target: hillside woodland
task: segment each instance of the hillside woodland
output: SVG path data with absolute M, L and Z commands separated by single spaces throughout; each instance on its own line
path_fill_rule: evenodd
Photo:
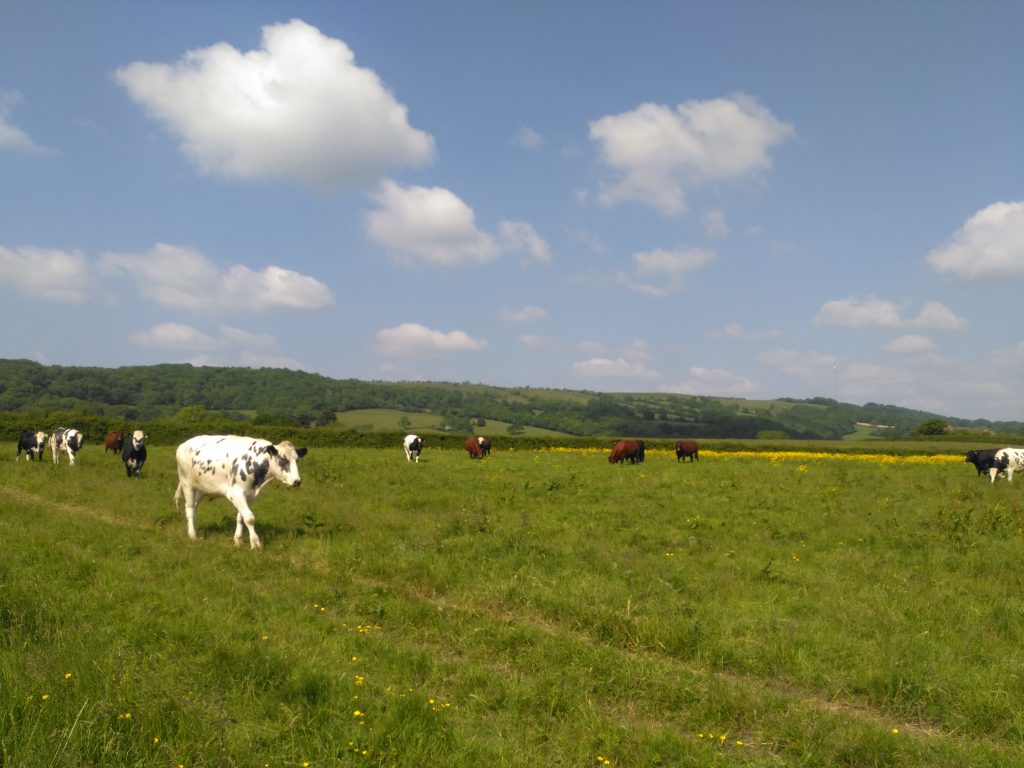
M 436 432 L 470 433 L 485 420 L 504 422 L 512 436 L 531 426 L 574 436 L 627 435 L 641 437 L 838 439 L 858 431 L 889 438 L 911 436 L 922 423 L 946 422 L 953 428 L 1009 434 L 1024 434 L 1024 423 L 971 421 L 882 404 L 855 405 L 824 398 L 761 401 L 661 393 L 611 393 L 458 383 L 339 380 L 301 371 L 168 364 L 117 368 L 50 366 L 26 360 L 1 359 L 0 364 L 0 429 L 7 435 L 34 423 L 44 426 L 57 417 L 113 424 L 123 422 L 145 423 L 157 421 L 204 422 L 211 420 L 330 427 L 339 412 L 373 408 L 432 415 Z

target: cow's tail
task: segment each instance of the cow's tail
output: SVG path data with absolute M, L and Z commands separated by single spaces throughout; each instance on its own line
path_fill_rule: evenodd
M 179 479 L 179 483 L 174 494 L 173 498 L 176 512 L 180 511 L 179 506 L 179 501 L 182 495 L 182 489 L 181 482 Z

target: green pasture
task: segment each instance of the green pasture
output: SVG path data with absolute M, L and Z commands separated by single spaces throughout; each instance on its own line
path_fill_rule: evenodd
M 991 484 L 963 462 L 710 454 L 697 463 L 678 464 L 669 452 L 651 452 L 642 465 L 608 465 L 606 452 L 499 450 L 486 460 L 470 460 L 462 450 L 426 450 L 418 464 L 406 462 L 401 449 L 314 448 L 302 462 L 302 487 L 268 486 L 254 506 L 264 551 L 233 548 L 234 511 L 224 500 L 204 501 L 197 514 L 200 541 L 190 542 L 172 500 L 176 482 L 172 447 L 154 446 L 141 479 L 128 480 L 118 459 L 88 445 L 76 466 L 0 462 L 0 766 L 242 766 L 294 768 L 302 766 L 873 766 L 951 768 L 1024 765 L 1024 489 L 1019 481 Z
M 442 417 L 435 413 L 411 412 L 392 409 L 372 408 L 340 412 L 336 414 L 337 425 L 343 428 L 365 433 L 398 431 L 401 418 L 408 419 L 409 425 L 406 431 L 427 434 L 440 431 L 440 424 Z M 509 422 L 487 419 L 482 427 L 477 427 L 476 433 L 503 436 L 508 434 Z M 522 428 L 521 435 L 525 437 L 565 437 L 564 433 L 537 427 L 528 426 Z

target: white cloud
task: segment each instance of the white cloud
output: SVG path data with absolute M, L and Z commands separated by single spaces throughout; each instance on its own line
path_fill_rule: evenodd
M 923 352 L 933 350 L 935 345 L 928 337 L 916 334 L 909 334 L 893 339 L 884 345 L 884 349 L 889 352 L 910 354 Z
M 51 301 L 70 303 L 82 303 L 90 294 L 93 281 L 86 257 L 80 251 L 68 251 L 27 246 L 13 249 L 0 246 L 0 286 L 8 286 L 29 297 Z
M 742 93 L 726 98 L 685 102 L 674 108 L 648 102 L 629 112 L 604 117 L 590 123 L 590 138 L 598 144 L 602 160 L 620 175 L 618 179 L 601 187 L 600 200 L 605 206 L 624 201 L 636 201 L 652 205 L 666 215 L 677 215 L 686 210 L 685 190 L 706 184 L 733 179 L 771 168 L 768 149 L 794 134 L 792 125 L 780 121 L 753 98 Z
M 651 251 L 633 253 L 633 258 L 636 274 L 641 278 L 649 280 L 654 279 L 655 283 L 638 281 L 629 276 L 619 275 L 616 281 L 639 293 L 657 298 L 664 298 L 682 290 L 685 286 L 684 278 L 687 273 L 698 269 L 712 262 L 716 257 L 715 252 L 707 249 L 656 249 Z
M 926 258 L 934 270 L 959 278 L 970 280 L 991 278 L 1024 276 L 1024 201 L 1009 203 L 998 202 L 988 206 L 975 214 L 957 231 L 946 245 L 930 252 Z
M 0 150 L 14 150 L 42 154 L 50 154 L 50 150 L 35 143 L 26 133 L 9 122 L 8 117 L 14 105 L 21 101 L 21 94 L 16 91 L 0 91 Z
M 894 303 L 872 296 L 862 300 L 855 298 L 828 301 L 823 305 L 814 319 L 814 323 L 855 329 L 870 328 L 897 328 L 908 327 L 927 328 L 937 330 L 957 330 L 965 327 L 966 321 L 958 317 L 940 302 L 926 302 L 916 318 L 904 318 L 899 307 Z
M 535 261 L 546 263 L 551 259 L 547 244 L 528 223 L 504 221 L 500 223 L 498 237 L 477 230 L 474 211 L 451 191 L 440 187 L 402 186 L 390 180 L 385 180 L 374 197 L 380 207 L 365 214 L 365 225 L 369 238 L 404 258 L 421 259 L 430 263 L 448 267 L 493 261 L 503 253 L 524 253 Z
M 514 138 L 515 143 L 522 148 L 534 150 L 542 148 L 545 144 L 545 137 L 540 133 L 524 125 L 517 132 Z
M 303 370 L 304 366 L 290 357 L 276 354 L 277 341 L 269 334 L 254 334 L 231 326 L 223 325 L 219 328 L 219 337 L 213 337 L 192 326 L 176 323 L 162 323 L 147 330 L 136 332 L 130 336 L 131 343 L 149 350 L 154 349 L 187 354 L 194 365 L 239 365 L 247 367 L 265 367 Z
M 376 332 L 377 350 L 385 356 L 399 356 L 443 353 L 481 350 L 487 345 L 486 341 L 474 339 L 463 331 L 455 330 L 447 333 L 431 329 L 419 323 L 407 323 L 394 327 Z
M 130 336 L 131 343 L 141 347 L 194 352 L 216 350 L 221 344 L 208 335 L 191 326 L 177 323 L 163 323 L 146 330 L 136 332 Z
M 242 52 L 224 42 L 188 52 L 175 64 L 132 63 L 117 70 L 114 78 L 145 111 L 182 139 L 182 150 L 201 172 L 235 178 L 290 178 L 317 185 L 362 184 L 381 178 L 387 168 L 398 165 L 422 166 L 432 161 L 436 152 L 432 136 L 409 126 L 406 109 L 373 71 L 356 65 L 354 54 L 343 41 L 325 36 L 317 28 L 298 20 L 263 27 L 261 49 Z
M 643 362 L 627 360 L 621 357 L 613 359 L 596 357 L 585 361 L 577 362 L 572 364 L 572 369 L 585 377 L 600 378 L 614 378 L 655 379 L 660 378 L 660 374 L 648 368 Z
M 499 316 L 502 321 L 509 324 L 516 324 L 546 320 L 548 317 L 548 312 L 541 307 L 528 305 L 518 310 L 513 310 L 505 308 L 500 310 Z
M 679 383 L 662 387 L 662 391 L 670 392 L 719 396 L 739 396 L 751 393 L 756 389 L 755 383 L 749 378 L 732 373 L 726 370 L 717 368 L 711 369 L 700 367 L 690 367 L 688 378 Z
M 826 377 L 831 377 L 839 365 L 840 360 L 837 356 L 818 353 L 813 351 L 805 352 L 789 349 L 776 349 L 760 353 L 757 358 L 758 361 L 780 369 L 787 374 L 802 380 L 810 380 L 823 381 Z
M 224 273 L 198 251 L 166 244 L 159 243 L 144 254 L 104 253 L 100 261 L 101 269 L 108 273 L 124 276 L 134 281 L 137 289 L 143 296 L 165 306 L 195 311 L 217 309 L 224 312 L 245 310 L 258 311 L 280 308 L 317 310 L 329 306 L 334 302 L 329 289 L 316 279 L 274 265 L 257 272 L 243 265 L 233 265 Z

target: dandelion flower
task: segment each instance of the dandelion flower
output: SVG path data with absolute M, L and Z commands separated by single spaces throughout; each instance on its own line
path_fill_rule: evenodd
M 892 727 L 892 732 L 894 735 L 898 735 L 900 731 L 899 730 L 898 728 L 894 727 L 893 729 Z
M 64 679 L 67 680 L 71 679 L 73 675 L 71 674 L 73 673 L 69 672 L 64 674 Z
M 40 698 L 42 702 L 43 701 L 47 701 L 49 698 L 49 694 L 42 694 Z

